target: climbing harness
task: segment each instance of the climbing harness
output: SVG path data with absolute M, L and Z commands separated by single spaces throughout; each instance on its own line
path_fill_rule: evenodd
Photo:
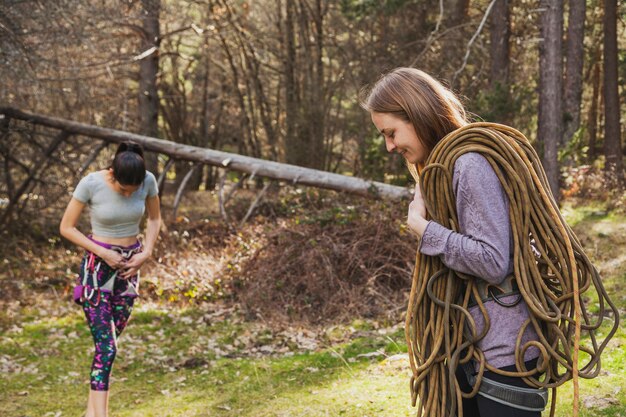
M 80 305 L 86 301 L 91 305 L 95 307 L 98 306 L 101 298 L 101 293 L 98 287 L 98 280 L 100 272 L 101 263 L 95 264 L 95 256 L 92 252 L 88 252 L 88 257 L 84 263 L 82 283 L 74 288 L 74 301 Z M 91 276 L 92 280 L 92 285 L 89 285 L 88 281 Z
M 461 400 L 478 394 L 498 401 L 538 410 L 545 406 L 547 394 L 543 390 L 552 388 L 550 417 L 554 417 L 556 388 L 572 379 L 574 391 L 573 415 L 578 416 L 578 377 L 593 378 L 600 373 L 600 355 L 619 326 L 618 310 L 607 295 L 598 272 L 584 252 L 579 240 L 564 220 L 552 195 L 538 156 L 528 140 L 518 131 L 506 126 L 490 123 L 472 123 L 449 134 L 434 147 L 423 168 L 408 164 L 410 172 L 419 184 L 430 219 L 455 232 L 459 232 L 452 181 L 455 161 L 464 153 L 475 152 L 484 156 L 493 168 L 508 197 L 513 243 L 513 275 L 510 288 L 496 288 L 483 283 L 482 279 L 447 268 L 438 256 L 417 255 L 405 326 L 412 376 L 410 383 L 413 404 L 418 406 L 418 416 L 440 417 L 462 415 Z M 477 343 L 488 333 L 490 322 L 484 303 L 490 299 L 497 302 L 517 290 L 528 308 L 530 318 L 524 322 L 519 331 L 515 348 L 516 372 L 503 371 L 488 364 Z M 482 376 L 487 370 L 496 374 L 520 378 L 528 385 L 540 391 L 511 390 Z M 474 363 L 472 392 L 462 392 L 455 377 L 456 367 Z M 588 311 L 582 301 L 582 295 L 595 290 L 599 307 L 597 314 Z M 526 370 L 525 353 L 531 347 L 537 348 L 540 354 L 536 367 Z M 480 333 L 470 312 L 471 299 L 486 325 Z M 539 338 L 522 344 L 522 336 L 530 325 Z M 586 334 L 585 343 L 581 342 L 581 333 Z M 579 362 L 579 351 L 586 353 Z M 613 318 L 612 323 L 605 323 L 606 318 Z
M 520 410 L 535 412 L 542 412 L 546 407 L 548 400 L 548 390 L 545 388 L 526 388 L 503 383 L 491 379 L 483 376 L 477 394 L 489 399 Z M 476 378 L 474 370 L 473 361 L 470 361 L 462 366 L 470 386 L 476 385 Z
M 120 295 L 123 296 L 138 297 L 139 273 L 141 272 L 137 271 L 137 278 L 134 284 L 129 278 L 127 281 L 127 289 Z M 111 249 L 116 251 L 122 255 L 126 260 L 130 259 L 133 255 L 142 251 L 142 246 L 140 245 L 134 248 L 126 249 L 121 247 L 113 246 Z M 116 271 L 113 278 L 117 276 L 117 271 Z
M 118 272 L 117 269 L 106 282 L 100 288 L 98 282 L 102 275 L 101 266 L 104 261 L 99 259 L 96 263 L 96 256 L 93 252 L 88 252 L 87 259 L 84 263 L 83 274 L 81 283 L 74 288 L 74 301 L 80 305 L 87 301 L 94 307 L 98 306 L 101 299 L 101 291 L 113 293 Z M 135 254 L 141 252 L 142 248 L 141 244 L 135 247 L 127 248 L 106 244 L 106 248 L 120 253 L 124 259 L 128 260 Z M 139 274 L 138 270 L 135 282 L 129 278 L 127 281 L 127 289 L 119 295 L 121 296 L 138 297 Z M 91 284 L 88 282 L 91 276 Z

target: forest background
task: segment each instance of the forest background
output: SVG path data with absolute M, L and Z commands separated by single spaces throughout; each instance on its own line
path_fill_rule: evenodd
M 409 187 L 412 183 L 401 159 L 385 153 L 384 142 L 359 104 L 360 91 L 386 71 L 402 65 L 424 69 L 460 94 L 474 119 L 513 125 L 535 144 L 567 219 L 575 226 L 622 308 L 625 304 L 624 135 L 626 60 L 626 6 L 613 0 L 491 0 L 337 0 L 57 1 L 3 0 L 0 5 L 0 106 L 159 138 L 178 143 L 219 150 Z M 143 300 L 128 333 L 128 358 L 118 366 L 121 380 L 148 367 L 157 373 L 147 392 L 156 400 L 149 402 L 133 378 L 118 383 L 117 415 L 398 415 L 409 413 L 402 323 L 416 243 L 405 228 L 407 202 L 378 201 L 281 182 L 250 177 L 223 167 L 194 164 L 162 154 L 148 153 L 149 169 L 157 175 L 166 171 L 161 194 L 165 222 L 154 258 L 144 269 Z M 75 135 L 8 116 L 0 108 L 0 304 L 1 403 L 13 415 L 77 415 L 83 396 L 67 390 L 60 401 L 49 388 L 60 383 L 84 386 L 90 346 L 82 317 L 68 299 L 81 253 L 58 236 L 58 222 L 75 184 L 84 173 L 107 166 L 115 147 L 104 140 Z M 593 382 L 588 408 L 618 415 L 624 414 L 622 382 L 611 387 Z M 625 379 L 619 348 L 624 332 L 617 337 L 603 379 Z M 241 379 L 252 381 L 251 398 L 271 402 L 255 407 L 239 393 Z M 59 359 L 79 351 L 85 372 Z M 197 388 L 211 386 L 213 399 L 198 398 Z M 147 362 L 142 356 L 147 345 L 159 353 Z M 364 393 L 347 395 L 362 386 Z

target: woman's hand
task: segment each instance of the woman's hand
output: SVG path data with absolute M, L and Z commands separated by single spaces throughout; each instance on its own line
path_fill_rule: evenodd
M 129 260 L 125 263 L 123 272 L 119 276 L 124 279 L 128 279 L 132 277 L 137 274 L 140 268 L 151 255 L 147 252 L 141 252 L 136 254 Z
M 120 269 L 124 267 L 127 263 L 124 257 L 119 253 L 110 249 L 101 248 L 96 255 L 104 260 L 107 265 L 114 269 Z
M 426 219 L 427 211 L 420 189 L 419 184 L 416 184 L 415 192 L 413 201 L 410 203 L 409 207 L 407 223 L 410 230 L 420 238 L 423 234 L 428 222 Z

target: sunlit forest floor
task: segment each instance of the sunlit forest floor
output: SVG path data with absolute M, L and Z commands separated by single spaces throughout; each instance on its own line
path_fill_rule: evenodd
M 110 409 L 112 416 L 360 416 L 408 416 L 416 413 L 410 404 L 408 362 L 401 315 L 388 314 L 377 317 L 329 320 L 318 323 L 267 319 L 262 315 L 252 316 L 233 299 L 217 297 L 186 303 L 170 299 L 174 293 L 166 297 L 145 299 L 138 302 L 129 326 L 119 340 L 119 351 L 112 376 Z M 88 390 L 88 374 L 93 350 L 90 334 L 84 323 L 82 311 L 63 294 L 62 285 L 28 287 L 28 269 L 2 276 L 7 293 L 29 298 L 28 302 L 4 298 L 0 315 L 0 414 L 7 417 L 30 416 L 83 416 Z M 626 217 L 606 210 L 600 205 L 568 206 L 562 210 L 601 273 L 607 290 L 622 312 L 626 311 Z M 601 375 L 593 381 L 581 381 L 581 416 L 626 416 L 626 330 L 623 323 L 604 353 Z M 572 403 L 571 387 L 569 383 L 558 391 L 557 416 L 571 416 Z M 23 280 L 19 292 L 6 284 L 6 279 Z M 53 248 L 58 256 L 65 249 Z

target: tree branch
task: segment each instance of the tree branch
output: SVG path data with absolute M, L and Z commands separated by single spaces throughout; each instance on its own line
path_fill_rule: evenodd
M 463 71 L 467 64 L 468 59 L 470 54 L 471 47 L 481 32 L 488 18 L 493 7 L 497 0 L 491 0 L 491 1 L 476 31 L 470 40 L 467 46 L 466 53 L 462 65 L 454 74 L 451 81 L 451 86 L 454 85 L 459 74 Z

